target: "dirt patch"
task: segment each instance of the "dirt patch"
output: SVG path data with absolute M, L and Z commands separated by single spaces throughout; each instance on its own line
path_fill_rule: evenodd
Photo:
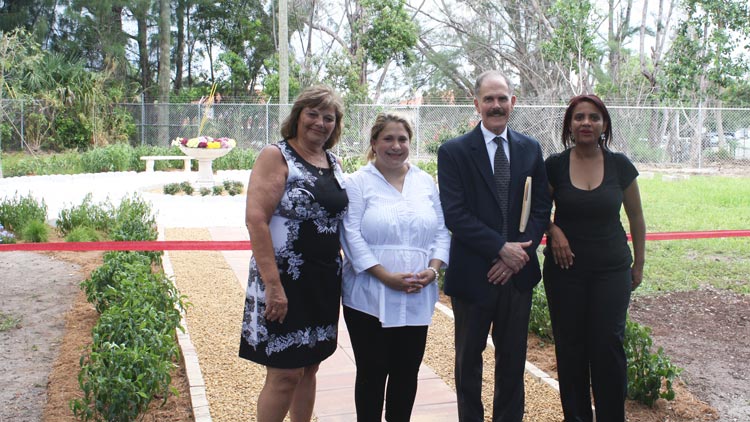
M 42 408 L 38 405 L 45 402 L 47 380 L 60 346 L 65 321 L 59 317 L 67 312 L 77 292 L 77 284 L 80 280 L 79 267 L 70 263 L 39 254 L 16 252 L 0 253 L 0 311 L 4 319 L 13 321 L 12 327 L 0 333 L 0 348 L 2 355 L 0 362 L 0 376 L 3 386 L 0 390 L 0 420 L 41 420 Z
M 0 333 L 0 349 L 4 352 L 0 363 L 0 379 L 5 387 L 0 390 L 0 421 L 76 421 L 69 408 L 69 401 L 82 396 L 78 385 L 79 359 L 91 342 L 91 330 L 99 317 L 78 287 L 102 262 L 102 252 L 59 252 L 51 253 L 5 252 L 0 254 L 0 312 L 21 319 L 16 327 Z M 179 391 L 179 397 L 170 397 L 162 408 L 160 398 L 156 399 L 143 421 L 193 421 L 188 384 L 182 362 L 173 374 L 172 385 Z
M 721 421 L 750 421 L 750 345 L 750 297 L 728 291 L 708 288 L 695 291 L 669 293 L 656 296 L 634 298 L 630 311 L 633 319 L 652 328 L 652 335 L 655 345 L 662 347 L 673 362 L 684 369 L 681 378 L 693 394 L 717 408 Z

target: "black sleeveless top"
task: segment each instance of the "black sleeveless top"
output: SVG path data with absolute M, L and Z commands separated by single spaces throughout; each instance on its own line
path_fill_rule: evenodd
M 554 222 L 564 232 L 575 255 L 571 269 L 586 271 L 618 271 L 627 269 L 632 263 L 632 257 L 625 232 L 620 220 L 620 212 L 623 201 L 624 191 L 638 175 L 637 169 L 624 154 L 603 150 L 604 158 L 604 174 L 602 182 L 597 188 L 589 191 L 576 188 L 572 183 L 570 177 L 570 148 L 558 154 L 553 154 L 545 161 L 549 183 L 554 188 L 553 198 L 555 205 Z M 545 257 L 553 261 L 551 248 L 546 247 L 544 251 Z

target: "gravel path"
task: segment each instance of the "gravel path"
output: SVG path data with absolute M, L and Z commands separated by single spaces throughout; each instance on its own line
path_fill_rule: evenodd
M 170 251 L 169 255 L 173 266 L 177 286 L 191 304 L 187 312 L 187 321 L 191 339 L 197 350 L 201 369 L 205 383 L 212 418 L 215 422 L 245 420 L 255 420 L 256 399 L 265 377 L 265 371 L 263 367 L 241 359 L 237 355 L 241 318 L 244 296 L 233 272 L 219 252 Z M 424 361 L 453 389 L 453 323 L 449 317 L 437 311 L 429 331 L 428 341 Z M 557 391 L 527 374 L 526 379 L 526 420 L 540 422 L 562 420 Z M 485 361 L 483 401 L 490 410 L 494 372 L 493 349 L 489 346 L 484 355 Z M 167 229 L 165 233 L 166 240 L 210 240 L 210 233 L 205 229 Z

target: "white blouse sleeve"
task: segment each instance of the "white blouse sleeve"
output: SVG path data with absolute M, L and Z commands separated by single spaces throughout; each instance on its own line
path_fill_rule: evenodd
M 438 259 L 442 261 L 447 265 L 449 261 L 449 251 L 451 238 L 450 233 L 445 225 L 443 213 L 438 190 L 434 182 L 430 176 L 428 176 L 431 187 L 430 199 L 437 218 L 438 225 L 434 240 L 430 243 L 430 259 Z
M 361 186 L 365 184 L 364 178 L 365 174 L 361 173 L 355 173 L 347 180 L 346 189 L 349 200 L 348 210 L 343 220 L 343 227 L 340 238 L 343 250 L 346 258 L 352 265 L 357 274 L 362 272 L 378 264 L 380 264 L 362 236 L 361 231 L 361 221 L 364 214 L 366 205 Z

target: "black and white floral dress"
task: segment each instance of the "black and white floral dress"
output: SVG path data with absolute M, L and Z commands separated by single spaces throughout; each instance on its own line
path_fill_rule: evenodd
M 341 168 L 332 153 L 326 152 L 330 168 L 326 169 L 313 166 L 302 159 L 286 140 L 273 145 L 279 148 L 287 163 L 288 173 L 285 191 L 269 225 L 279 273 L 288 301 L 288 312 L 283 324 L 266 320 L 263 315 L 265 310 L 265 288 L 254 258 L 250 262 L 250 272 L 247 286 L 239 356 L 266 366 L 278 368 L 298 368 L 321 362 L 335 351 L 337 344 L 337 329 L 341 288 L 342 262 L 340 252 L 339 229 L 348 204 Z

